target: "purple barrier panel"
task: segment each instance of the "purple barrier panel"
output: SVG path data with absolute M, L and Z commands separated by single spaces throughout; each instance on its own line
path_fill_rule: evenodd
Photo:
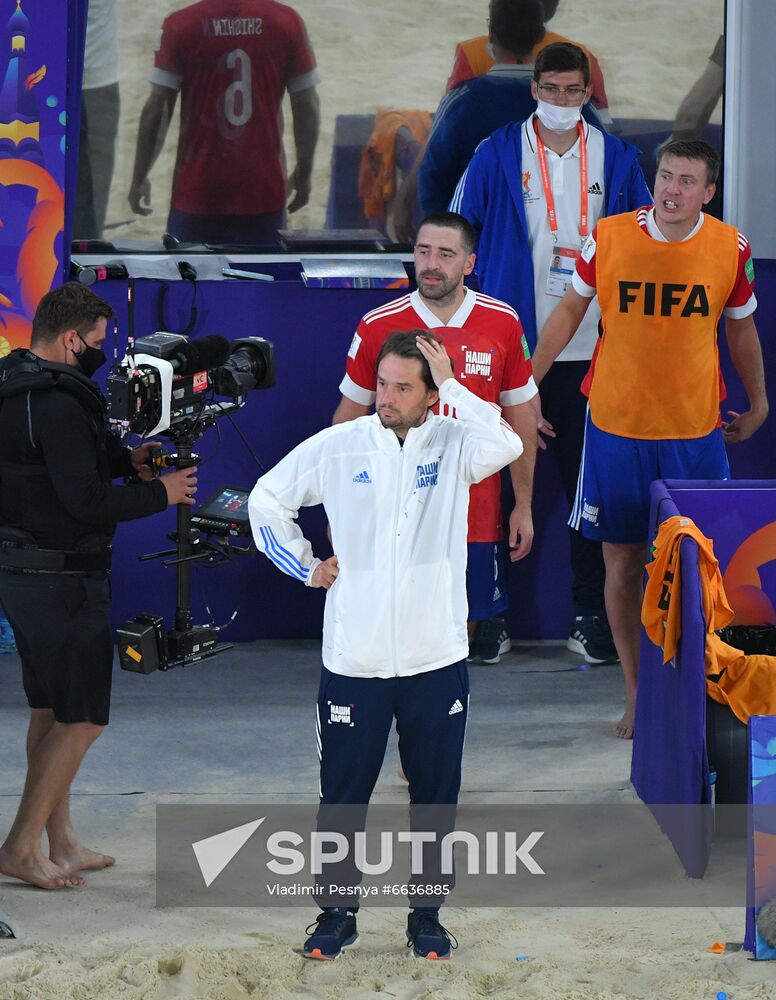
M 755 271 L 755 288 L 758 305 L 754 318 L 760 333 L 767 392 L 772 402 L 776 397 L 776 338 L 768 334 L 773 328 L 776 312 L 776 260 L 756 259 L 754 263 Z M 769 415 L 762 427 L 749 439 L 729 448 L 728 453 L 732 474 L 737 480 L 752 479 L 764 480 L 776 478 L 776 448 L 772 445 L 776 437 L 776 407 L 772 406 Z M 730 360 L 726 336 L 721 333 L 718 339 L 721 369 L 730 395 L 722 404 L 723 414 L 726 420 L 728 409 L 743 413 L 748 407 L 742 384 Z
M 667 480 L 666 487 L 681 513 L 692 518 L 703 532 L 713 540 L 715 554 L 719 562 L 728 599 L 736 614 L 736 624 L 776 624 L 776 497 L 776 480 L 734 480 L 719 482 Z
M 363 212 L 363 205 L 358 193 L 358 179 L 362 152 L 368 141 L 374 126 L 374 115 L 337 115 L 335 122 L 330 175 L 330 184 L 327 204 L 326 229 L 368 228 L 368 222 Z
M 662 651 L 642 633 L 631 777 L 636 792 L 649 807 L 673 845 L 690 877 L 701 877 L 707 867 L 711 842 L 712 822 L 711 810 L 694 810 L 687 820 L 679 824 L 671 822 L 671 810 L 661 811 L 660 805 L 672 803 L 710 804 L 709 771 L 705 745 L 705 624 L 703 620 L 697 545 L 691 538 L 681 542 L 682 602 L 682 631 L 676 655 L 669 663 L 662 663 Z M 679 512 L 662 482 L 652 483 L 650 521 L 653 539 L 661 522 Z
M 776 959 L 776 828 L 773 809 L 767 808 L 776 805 L 776 716 L 751 716 L 748 727 L 749 763 L 748 800 L 753 807 L 748 842 L 747 898 L 751 905 L 747 906 L 746 929 L 744 948 L 753 952 L 756 959 Z
M 548 452 L 540 451 L 537 456 L 534 485 L 534 540 L 531 552 L 526 558 L 516 563 L 508 563 L 509 608 L 505 616 L 511 638 L 520 639 L 565 639 L 570 633 L 574 614 L 572 598 L 569 543 L 568 508 L 555 461 Z M 502 504 L 505 521 L 504 538 L 508 538 L 508 518 L 514 502 L 508 472 L 502 474 Z
M 646 803 L 701 804 L 711 802 L 705 746 L 705 623 L 703 618 L 699 575 L 697 571 L 698 549 L 693 539 L 684 539 L 681 544 L 682 600 L 682 631 L 675 657 L 667 663 L 662 662 L 662 649 L 656 646 L 642 633 L 631 779 L 638 794 Z
M 668 664 L 662 664 L 662 653 L 643 634 L 631 778 L 638 795 L 651 807 L 663 803 L 710 803 L 709 767 L 706 742 L 705 632 L 695 543 L 688 539 L 682 541 L 682 634 L 676 658 Z M 679 514 L 692 518 L 703 533 L 712 538 L 731 602 L 746 621 L 759 624 L 773 620 L 771 595 L 776 594 L 776 481 L 695 482 L 670 480 L 651 484 L 651 538 L 664 519 Z M 711 822 L 699 810 L 697 829 L 667 832 L 689 874 L 703 873 L 702 856 L 694 853 L 699 842 L 710 848 Z

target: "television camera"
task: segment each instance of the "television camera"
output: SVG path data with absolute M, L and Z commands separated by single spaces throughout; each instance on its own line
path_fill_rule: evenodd
M 160 332 L 134 341 L 131 353 L 111 371 L 108 380 L 108 420 L 121 433 L 133 433 L 143 437 L 164 434 L 179 442 L 191 436 L 195 439 L 220 416 L 243 405 L 246 393 L 255 388 L 269 388 L 275 384 L 275 370 L 272 344 L 262 337 L 246 337 L 231 341 L 214 334 L 194 341 L 180 334 Z M 214 401 L 215 396 L 232 397 L 229 403 Z
M 196 465 L 199 457 L 191 450 L 194 443 L 217 419 L 243 406 L 248 391 L 275 385 L 274 346 L 262 337 L 244 337 L 233 341 L 214 335 L 192 341 L 183 335 L 161 332 L 133 341 L 124 360 L 113 367 L 107 379 L 108 422 L 120 435 L 165 436 L 176 445 L 177 454 L 165 454 L 160 447 L 150 464 L 155 475 L 161 467 L 187 468 Z M 162 617 L 143 613 L 120 626 L 117 632 L 121 668 L 145 674 L 198 661 L 231 647 L 218 641 L 219 626 L 194 624 L 191 608 L 191 566 L 196 561 L 212 562 L 252 550 L 230 544 L 229 536 L 250 534 L 247 518 L 247 492 L 229 488 L 218 493 L 193 515 L 188 504 L 178 504 L 176 530 L 170 536 L 176 548 L 139 557 L 143 560 L 165 558 L 164 566 L 176 566 L 177 597 L 174 627 L 166 633 Z M 208 535 L 208 541 L 200 539 L 200 529 Z M 225 492 L 228 498 L 222 502 L 217 499 Z

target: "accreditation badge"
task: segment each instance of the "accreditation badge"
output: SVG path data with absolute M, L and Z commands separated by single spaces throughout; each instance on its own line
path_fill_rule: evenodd
M 556 245 L 553 249 L 550 257 L 546 285 L 547 294 L 558 297 L 563 297 L 572 279 L 580 253 L 580 249 Z

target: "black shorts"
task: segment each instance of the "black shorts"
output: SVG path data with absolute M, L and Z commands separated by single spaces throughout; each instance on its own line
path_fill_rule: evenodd
M 0 600 L 13 629 L 22 664 L 24 689 L 31 709 L 52 709 L 56 721 L 63 723 L 90 722 L 99 726 L 108 724 L 112 675 L 113 643 L 109 620 L 109 584 L 106 574 L 58 574 L 48 573 L 20 574 L 0 570 Z

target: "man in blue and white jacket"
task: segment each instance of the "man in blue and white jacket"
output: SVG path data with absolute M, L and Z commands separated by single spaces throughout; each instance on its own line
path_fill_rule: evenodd
M 589 60 L 582 49 L 569 43 L 555 43 L 542 50 L 536 60 L 531 88 L 538 110 L 528 119 L 497 130 L 479 145 L 457 188 L 450 207 L 466 217 L 477 233 L 477 271 L 482 292 L 511 304 L 520 317 L 530 349 L 534 349 L 538 333 L 567 289 L 584 241 L 601 217 L 638 209 L 652 202 L 634 147 L 584 121 L 581 113 L 591 94 Z M 586 402 L 579 390 L 595 347 L 600 312 L 595 303 L 574 338 L 553 365 L 542 386 L 538 429 L 550 438 L 568 503 L 573 503 L 582 449 Z M 571 530 L 570 537 L 574 620 L 567 646 L 593 663 L 614 662 L 617 657 L 604 612 L 604 568 L 600 545 Z
M 534 73 L 532 49 L 545 33 L 544 23 L 545 11 L 541 0 L 491 0 L 489 11 L 490 43 L 495 63 L 486 74 L 463 81 L 445 94 L 437 109 L 418 171 L 418 191 L 421 207 L 426 215 L 447 209 L 459 181 L 479 144 L 497 129 L 530 116 L 537 106 L 531 85 Z M 604 125 L 591 102 L 587 102 L 582 109 L 583 118 L 602 129 Z
M 323 633 L 323 668 L 318 700 L 321 805 L 367 804 L 379 775 L 394 717 L 412 803 L 454 805 L 458 798 L 468 706 L 466 565 L 469 486 L 513 462 L 522 453 L 522 441 L 501 417 L 499 408 L 476 397 L 453 377 L 452 364 L 442 345 L 424 330 L 392 334 L 382 347 L 377 364 L 376 413 L 327 428 L 298 446 L 254 486 L 248 505 L 256 545 L 283 571 L 309 586 L 327 588 Z M 441 898 L 423 894 L 409 894 L 408 941 L 419 958 L 450 958 L 450 939 L 437 918 Z M 302 952 L 309 958 L 333 959 L 358 938 L 354 906 L 349 902 L 324 908 Z M 325 505 L 335 555 L 323 561 L 315 557 L 295 520 L 300 506 Z M 438 402 L 454 409 L 457 419 L 435 415 L 429 410 Z

